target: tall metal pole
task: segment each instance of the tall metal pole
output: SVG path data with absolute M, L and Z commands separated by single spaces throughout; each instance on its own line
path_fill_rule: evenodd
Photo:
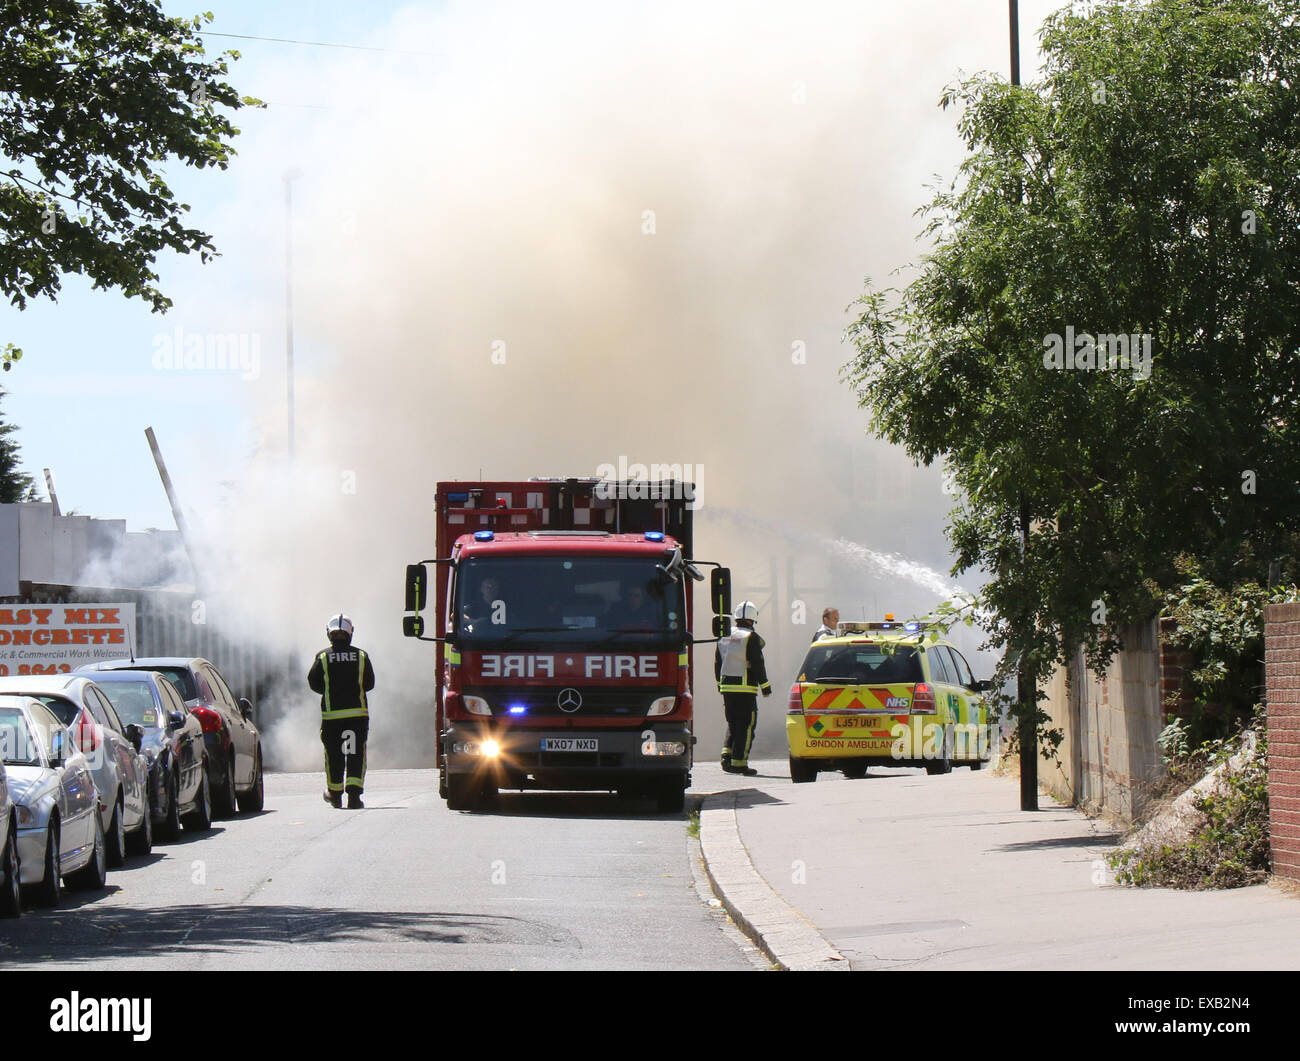
M 1018 87 L 1021 83 L 1020 74 L 1019 34 L 1018 25 L 1018 0 L 1009 0 L 1010 36 L 1010 58 L 1011 84 Z
M 199 593 L 199 572 L 185 519 L 171 480 L 166 468 L 155 434 L 151 426 L 145 429 L 145 434 L 153 455 L 174 519 L 192 568 L 196 597 Z
M 1029 675 L 1023 654 L 1018 665 L 1017 694 L 1021 715 L 1019 723 L 1020 767 L 1020 804 L 1023 811 L 1038 811 L 1038 790 L 1037 690 Z M 1018 16 L 1018 0 L 1009 0 L 1010 60 L 1011 85 L 1021 85 Z M 1029 501 L 1022 494 L 1019 506 L 1019 516 L 1022 558 L 1027 553 L 1029 545 Z M 1027 616 L 1021 620 L 1027 624 Z
M 51 469 L 43 468 L 45 481 L 47 486 L 47 492 L 53 507 L 53 514 L 57 519 L 62 515 L 57 496 Z

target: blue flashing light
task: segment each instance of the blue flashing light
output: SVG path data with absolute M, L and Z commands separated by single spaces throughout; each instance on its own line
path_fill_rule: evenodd
M 511 715 L 521 715 L 526 713 L 527 709 L 526 705 L 512 705 L 507 709 Z
M 479 530 L 474 533 L 474 539 L 477 541 L 490 541 L 494 540 L 494 532 L 491 530 Z
M 662 542 L 665 537 L 664 533 L 660 531 L 646 531 L 644 534 L 645 540 L 653 542 Z
M 466 492 L 462 492 L 458 493 L 450 493 L 446 496 L 449 503 L 463 503 L 469 501 L 469 494 Z
M 916 631 L 920 629 L 920 622 L 910 622 L 904 625 L 904 629 L 910 632 Z

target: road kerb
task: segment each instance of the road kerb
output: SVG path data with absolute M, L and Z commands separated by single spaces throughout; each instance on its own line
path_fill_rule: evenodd
M 847 971 L 850 965 L 820 934 L 810 922 L 776 893 L 756 870 L 741 839 L 736 814 L 736 796 L 733 791 L 704 795 L 700 812 L 700 839 L 707 874 L 715 892 L 734 921 L 775 964 L 786 971 Z

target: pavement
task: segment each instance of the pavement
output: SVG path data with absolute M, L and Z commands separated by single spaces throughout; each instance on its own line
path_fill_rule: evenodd
M 859 781 L 824 773 L 812 784 L 793 785 L 784 760 L 750 760 L 760 774 L 752 778 L 727 774 L 716 764 L 696 761 L 691 792 L 700 796 L 700 841 L 709 881 L 733 920 L 777 967 L 789 970 L 855 971 L 885 969 L 1054 970 L 1300 970 L 1300 894 L 1274 883 L 1239 889 L 1195 892 L 1118 886 L 1105 860 L 1120 838 L 1111 826 L 1041 795 L 1039 812 L 1019 811 L 1019 779 L 963 768 L 934 778 L 917 769 L 874 768 Z

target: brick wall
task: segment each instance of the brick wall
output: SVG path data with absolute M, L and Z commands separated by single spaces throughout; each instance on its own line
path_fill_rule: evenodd
M 1161 638 L 1160 653 L 1161 687 L 1162 700 L 1167 701 L 1170 696 L 1176 694 L 1178 698 L 1176 705 L 1165 707 L 1166 712 L 1188 718 L 1193 702 L 1191 696 L 1183 689 L 1183 679 L 1184 673 L 1194 669 L 1196 662 L 1194 654 L 1188 650 L 1173 647 L 1165 644 L 1165 639 L 1176 627 L 1176 623 L 1171 618 L 1161 618 L 1159 627 Z
M 1266 669 L 1270 840 L 1274 875 L 1300 882 L 1300 603 L 1269 605 L 1265 613 L 1265 659 Z

